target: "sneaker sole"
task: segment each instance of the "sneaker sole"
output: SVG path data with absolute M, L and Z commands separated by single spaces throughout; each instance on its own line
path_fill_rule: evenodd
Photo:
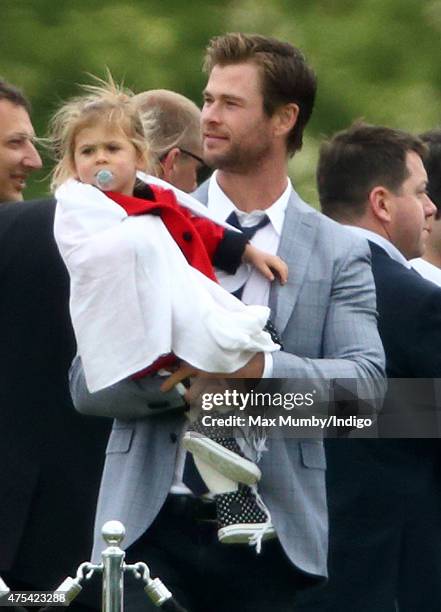
M 183 441 L 183 447 L 212 467 L 224 476 L 234 481 L 250 485 L 256 484 L 261 479 L 261 471 L 254 463 L 245 458 L 240 457 L 235 453 L 227 449 L 220 444 L 197 432 L 193 432 L 184 434 Z
M 221 543 L 228 544 L 244 543 L 248 544 L 250 540 L 259 530 L 263 528 L 264 524 L 238 524 L 224 527 L 218 530 L 218 538 Z M 265 541 L 269 539 L 273 539 L 277 537 L 275 529 L 271 525 L 262 537 L 262 541 Z

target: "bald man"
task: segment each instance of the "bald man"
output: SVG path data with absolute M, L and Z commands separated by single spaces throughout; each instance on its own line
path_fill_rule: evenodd
M 152 127 L 149 139 L 154 161 L 154 174 L 186 192 L 191 192 L 195 190 L 199 182 L 200 174 L 205 168 L 202 156 L 202 146 L 200 124 L 200 110 L 193 101 L 178 93 L 163 89 L 156 89 L 137 94 L 134 99 L 139 106 L 140 111 L 151 115 Z

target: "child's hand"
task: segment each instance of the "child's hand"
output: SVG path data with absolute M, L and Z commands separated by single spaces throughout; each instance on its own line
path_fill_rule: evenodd
M 273 281 L 276 275 L 282 285 L 286 284 L 288 277 L 288 267 L 284 261 L 280 257 L 266 253 L 248 243 L 245 248 L 243 256 L 243 260 L 251 264 L 266 278 L 271 281 Z
M 177 384 L 199 372 L 198 370 L 191 365 L 185 362 L 181 362 L 178 368 L 161 384 L 160 388 L 162 392 L 167 392 L 173 389 Z

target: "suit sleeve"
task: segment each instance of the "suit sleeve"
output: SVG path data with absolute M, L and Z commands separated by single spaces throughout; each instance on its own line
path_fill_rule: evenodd
M 385 379 L 385 357 L 377 326 L 376 293 L 370 262 L 370 254 L 367 242 L 359 241 L 352 243 L 346 251 L 346 256 L 334 265 L 334 275 L 322 335 L 322 358 L 302 357 L 289 352 L 289 343 L 283 338 L 285 350 L 273 354 L 273 378 L 282 379 L 304 379 L 320 381 L 333 385 L 343 380 L 352 380 L 356 382 L 358 396 L 365 399 L 375 411 L 380 409 L 386 386 Z
M 95 393 L 90 393 L 87 388 L 83 369 L 80 357 L 76 356 L 73 361 L 69 373 L 70 390 L 74 405 L 77 411 L 85 415 L 100 416 L 129 420 L 142 418 L 150 416 L 157 416 L 163 413 L 177 410 L 184 411 L 186 406 L 182 398 L 176 390 L 164 393 L 159 389 L 164 379 L 158 376 L 145 377 L 138 380 L 127 379 Z

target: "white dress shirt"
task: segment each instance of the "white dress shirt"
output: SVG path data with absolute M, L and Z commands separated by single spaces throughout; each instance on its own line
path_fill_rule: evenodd
M 211 217 L 223 223 L 234 210 L 242 227 L 249 227 L 258 224 L 265 214 L 271 221 L 265 226 L 256 231 L 250 242 L 256 247 L 271 254 L 276 254 L 279 246 L 286 208 L 291 194 L 293 190 L 291 181 L 287 178 L 287 186 L 282 195 L 268 208 L 264 210 L 257 210 L 247 213 L 237 209 L 233 203 L 222 190 L 216 180 L 217 170 L 211 176 L 209 184 L 207 208 Z M 229 274 L 217 269 L 216 274 L 221 286 L 230 293 L 245 285 L 242 295 L 242 300 L 245 304 L 267 306 L 269 301 L 270 282 L 249 264 L 242 263 L 234 275 Z M 174 480 L 171 489 L 171 493 L 182 494 L 188 494 L 189 490 L 182 481 L 185 459 L 185 451 L 180 444 Z M 264 351 L 264 367 L 262 378 L 270 378 L 273 370 L 273 362 L 271 353 Z
M 393 259 L 407 268 L 411 270 L 411 266 L 409 262 L 403 255 L 389 240 L 370 230 L 356 226 L 346 225 L 345 227 L 349 229 L 354 233 L 376 244 L 385 250 L 388 255 Z
M 436 285 L 441 286 L 441 269 L 433 264 L 421 258 L 411 259 L 410 262 L 412 267 L 422 276 L 426 279 L 436 284 Z
M 263 216 L 267 215 L 270 221 L 267 225 L 258 230 L 250 241 L 253 246 L 274 255 L 277 253 L 283 226 L 286 208 L 293 189 L 290 179 L 287 177 L 287 185 L 282 195 L 265 210 L 255 210 L 249 213 L 239 210 L 222 190 L 217 181 L 217 170 L 211 177 L 209 182 L 207 207 L 211 214 L 224 221 L 225 221 L 234 210 L 243 228 L 257 225 Z M 241 300 L 246 304 L 262 305 L 267 306 L 269 301 L 270 281 L 249 264 L 242 263 L 234 275 L 228 275 L 216 269 L 216 273 L 220 284 L 231 293 L 245 284 Z M 265 353 L 265 363 L 262 378 L 271 378 L 273 367 L 273 361 L 270 353 Z

